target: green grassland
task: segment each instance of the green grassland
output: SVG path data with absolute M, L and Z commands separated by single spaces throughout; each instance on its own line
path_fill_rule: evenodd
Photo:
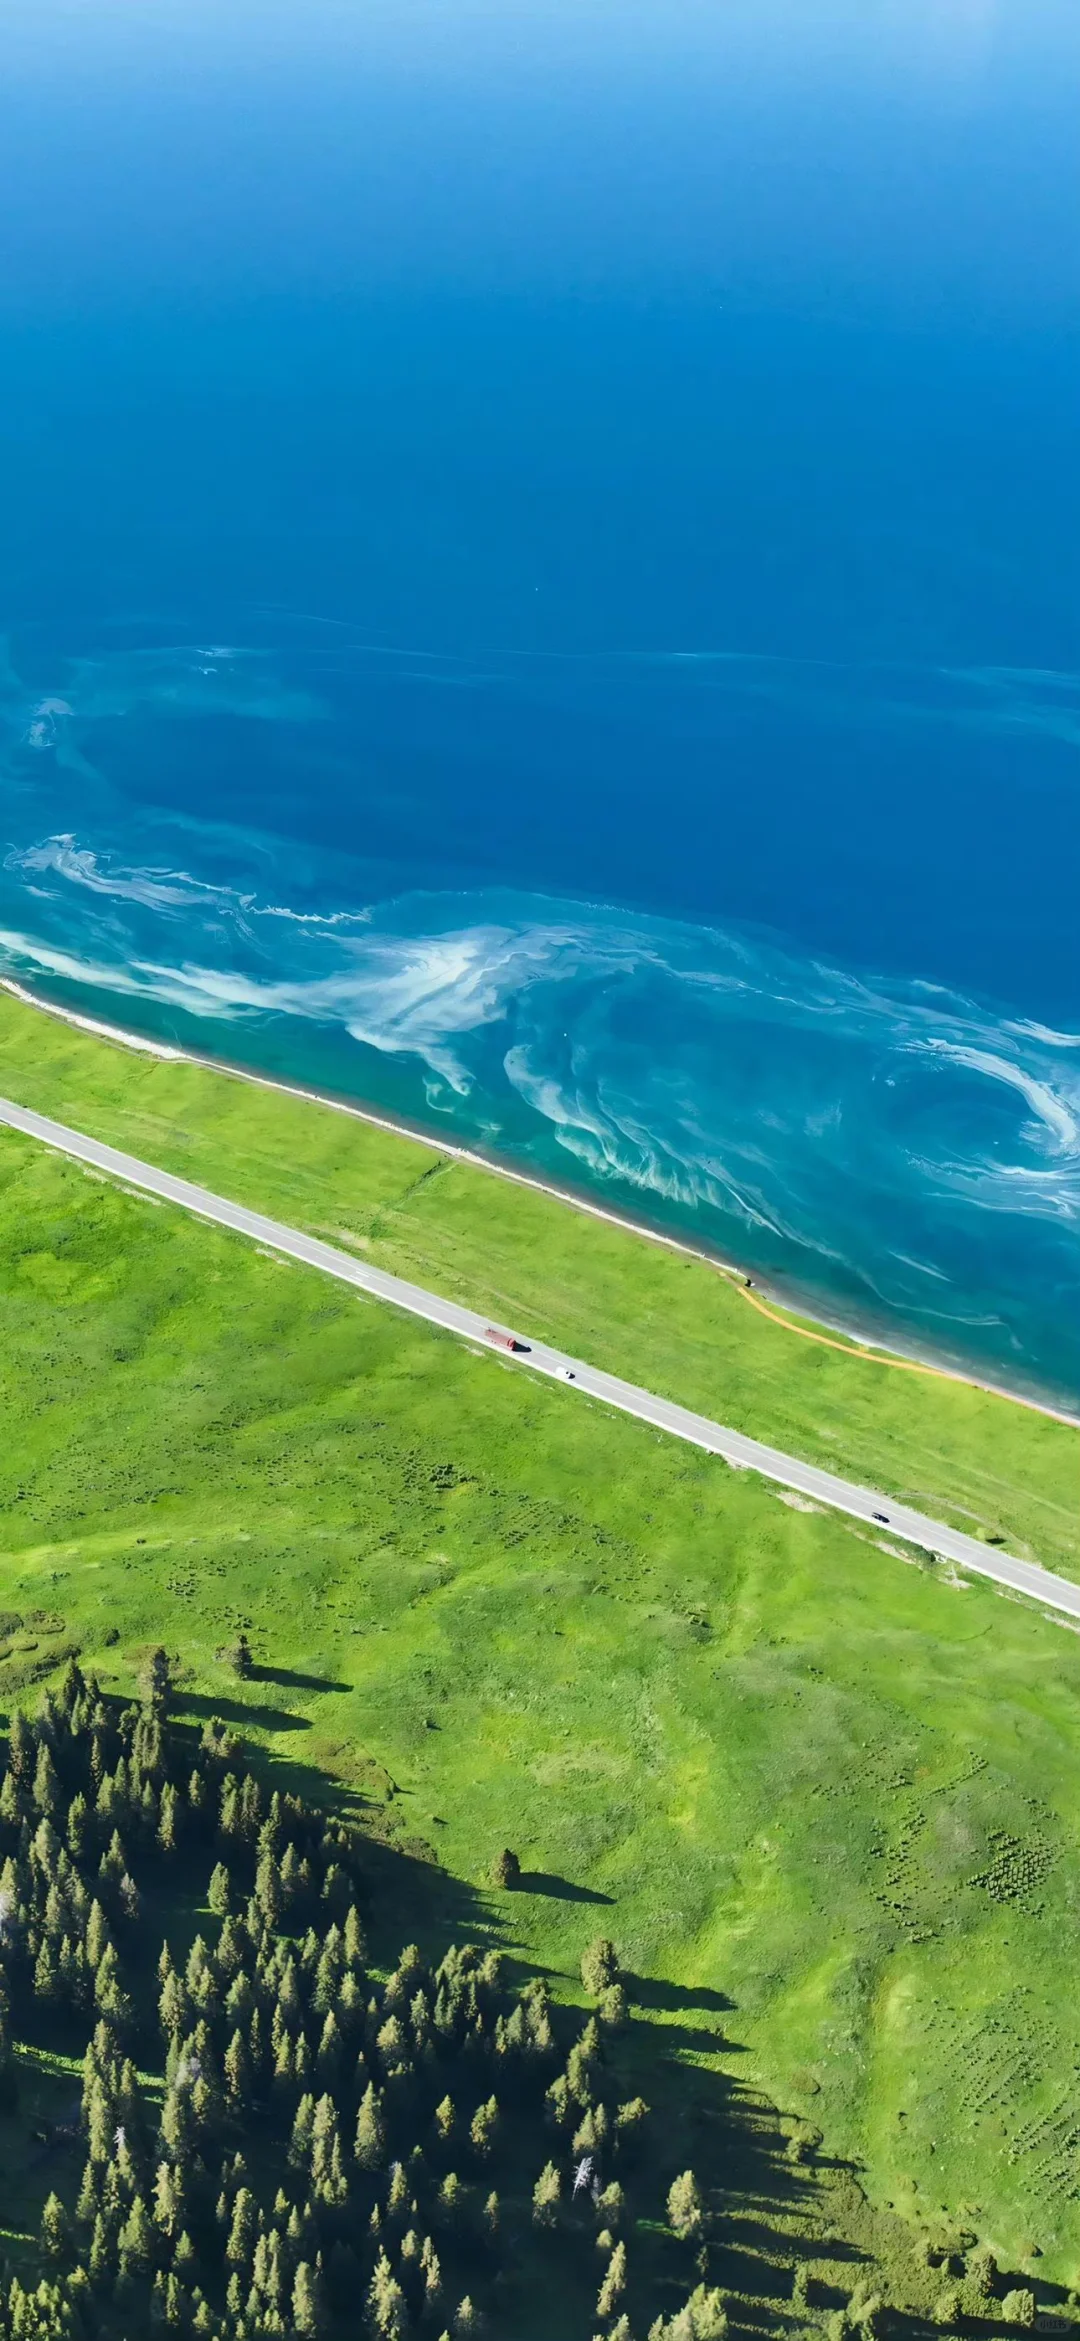
M 1080 2078 L 1074 1980 L 1080 1881 L 1080 1647 L 1073 1631 L 994 1591 L 886 1552 L 851 1524 L 796 1508 L 756 1480 L 246 1244 L 104 1183 L 8 1132 L 0 1140 L 0 1704 L 26 1698 L 71 1644 L 124 1691 L 158 1638 L 180 1656 L 186 1712 L 237 1715 L 283 1770 L 329 1775 L 433 1888 L 434 1925 L 465 1890 L 510 1947 L 567 1979 L 598 1926 L 611 1933 L 685 2050 L 819 2130 L 830 2154 L 854 2158 L 879 2215 L 977 2229 L 1009 2261 L 1074 2281 L 1080 2266 Z M 364 1126 L 188 1068 L 146 1063 L 4 1004 L 0 1089 L 312 1227 L 365 1236 L 375 1256 L 468 1295 L 487 1220 L 494 1262 L 480 1303 L 540 1324 L 596 1358 L 614 1352 L 616 1301 L 640 1346 L 642 1376 L 807 1449 L 818 1416 L 847 1468 L 916 1457 L 921 1422 L 936 1432 L 916 1486 L 925 1501 L 950 1481 L 1062 1566 L 1075 1528 L 1076 1434 L 1006 1403 L 811 1348 L 756 1319 L 714 1273 Z M 217 1654 L 242 1623 L 251 1632 L 262 1679 L 239 1685 Z M 507 1843 L 521 1854 L 526 1890 L 510 1896 L 485 1889 L 493 1853 Z M 688 1291 L 684 1381 L 675 1311 Z
M 578 1212 L 560 1201 L 350 1117 L 186 1063 L 163 1062 L 86 1036 L 0 992 L 0 1092 L 369 1258 L 739 1428 L 907 1501 L 977 1536 L 995 1539 L 1068 1575 L 1080 1576 L 1080 1436 L 1074 1428 L 964 1384 L 875 1363 L 860 1351 L 821 1346 L 763 1318 L 714 1266 Z

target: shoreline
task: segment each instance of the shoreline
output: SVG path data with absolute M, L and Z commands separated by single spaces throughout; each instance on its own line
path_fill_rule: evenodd
M 610 1210 L 570 1187 L 536 1177 L 479 1151 L 455 1143 L 422 1127 L 329 1093 L 255 1071 L 229 1059 L 212 1057 L 143 1035 L 50 1001 L 11 977 L 0 977 L 0 988 L 30 1008 L 115 1045 L 168 1062 L 184 1063 L 307 1103 L 313 1103 L 396 1136 L 406 1138 L 508 1182 L 547 1196 L 581 1213 L 708 1266 L 724 1277 L 741 1296 L 792 1336 L 822 1343 L 856 1359 L 949 1381 L 1010 1402 L 1075 1429 L 1080 1429 L 1080 1416 L 1035 1397 L 855 1331 L 840 1322 L 793 1305 L 723 1255 L 667 1233 L 627 1213 Z M 808 1318 L 805 1325 L 791 1321 L 797 1316 Z

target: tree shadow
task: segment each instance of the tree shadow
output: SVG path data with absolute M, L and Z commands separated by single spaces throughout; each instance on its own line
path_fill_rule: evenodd
M 340 1693 L 348 1691 L 352 1686 L 332 1678 L 286 1669 L 255 1664 L 251 1668 L 248 1680 L 275 1685 L 283 1689 L 320 1693 L 335 1692 Z
M 665 2013 L 694 2012 L 728 2013 L 735 2007 L 734 2001 L 724 1993 L 708 1987 L 687 1987 L 662 1980 L 627 1974 L 625 1980 L 629 1996 L 636 2006 Z
M 522 1871 L 514 1891 L 531 1893 L 568 1902 L 613 1906 L 614 1897 L 567 1880 L 555 1874 L 538 1871 Z
M 177 1686 L 173 1693 L 172 1712 L 174 1720 L 181 1723 L 186 1714 L 208 1720 L 216 1718 L 239 1729 L 254 1727 L 278 1732 L 295 1732 L 311 1730 L 310 1719 L 281 1708 L 188 1692 L 181 1686 Z

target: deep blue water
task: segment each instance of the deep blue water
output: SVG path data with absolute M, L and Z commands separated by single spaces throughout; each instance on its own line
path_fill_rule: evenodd
M 1027 1387 L 1080 1399 L 1080 142 L 1080 22 L 1066 0 L 745 0 L 485 6 L 477 0 L 288 0 L 84 9 L 15 0 L 0 91 L 0 618 L 0 954 L 9 972 L 86 1011 L 376 1103 L 689 1232 L 835 1315 Z

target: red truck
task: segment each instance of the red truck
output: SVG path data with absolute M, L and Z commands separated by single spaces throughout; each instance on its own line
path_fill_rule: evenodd
M 512 1334 L 501 1331 L 489 1325 L 485 1330 L 485 1338 L 497 1346 L 511 1353 L 527 1352 L 529 1346 Z

